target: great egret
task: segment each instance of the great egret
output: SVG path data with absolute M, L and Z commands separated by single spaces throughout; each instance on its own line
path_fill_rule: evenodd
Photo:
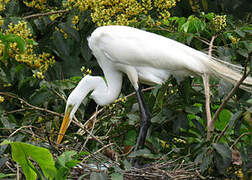
M 67 100 L 64 119 L 56 142 L 60 143 L 74 115 L 80 104 L 90 91 L 92 91 L 91 96 L 98 105 L 105 105 L 113 102 L 118 97 L 121 90 L 122 82 L 122 74 L 126 73 L 136 92 L 138 102 L 141 115 L 141 126 L 135 149 L 136 150 L 139 146 L 143 147 L 145 142 L 146 135 L 150 122 L 151 115 L 145 103 L 141 92 L 139 88 L 139 82 L 150 84 L 161 84 L 165 82 L 170 75 L 181 78 L 190 75 L 197 75 L 203 78 L 205 87 L 208 82 L 208 76 L 211 75 L 221 78 L 233 84 L 240 80 L 242 68 L 222 61 L 212 57 L 176 41 L 159 35 L 134 28 L 125 26 L 103 26 L 96 29 L 88 39 L 88 44 L 103 71 L 106 81 L 102 77 L 88 75 L 83 78 L 69 96 Z M 251 92 L 252 78 L 248 77 L 240 87 Z

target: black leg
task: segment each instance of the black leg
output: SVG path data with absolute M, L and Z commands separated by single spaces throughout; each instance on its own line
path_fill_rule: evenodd
M 151 115 L 147 106 L 143 98 L 142 91 L 141 93 L 140 87 L 137 91 L 136 89 L 136 93 L 139 106 L 141 121 L 141 125 L 139 133 L 137 140 L 137 142 L 134 151 L 136 151 L 139 147 L 140 145 L 140 148 L 144 148 L 145 141 L 148 129 L 150 125 L 150 123 Z

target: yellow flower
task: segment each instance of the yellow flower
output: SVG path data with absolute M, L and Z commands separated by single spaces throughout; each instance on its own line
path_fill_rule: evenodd
M 169 148 L 169 144 L 168 144 L 164 141 L 163 140 L 159 140 L 161 144 L 161 147 L 164 148 Z
M 240 40 L 240 38 L 236 38 L 232 36 L 230 36 L 230 40 L 232 41 L 232 44 L 236 44 L 234 45 L 238 44 L 238 43 Z
M 221 31 L 222 30 L 226 27 L 227 23 L 226 25 L 226 15 L 220 16 L 221 15 L 216 15 L 213 20 L 214 25 L 217 32 Z
M 74 16 L 72 19 L 72 24 L 78 24 L 79 20 L 79 17 L 78 16 Z
M 12 86 L 12 84 L 10 83 L 5 84 L 4 85 L 3 84 L 4 88 Z
M 4 23 L 4 20 L 2 16 L 0 16 L 0 25 L 1 27 Z
M 131 25 L 136 26 L 141 23 L 143 14 L 147 15 L 156 14 L 151 11 L 155 10 L 165 20 L 170 17 L 170 12 L 169 14 L 168 9 L 174 7 L 179 0 L 140 0 L 142 1 L 134 0 L 95 0 L 97 1 L 89 0 L 84 1 L 80 0 L 68 0 L 63 2 L 63 6 L 69 9 L 76 8 L 80 11 L 84 11 L 89 10 L 91 14 L 92 21 L 99 26 L 106 25 Z M 72 24 L 76 24 L 79 22 L 79 18 L 75 16 L 72 20 Z M 161 23 L 158 21 L 144 21 L 149 25 L 153 24 L 153 23 L 157 24 Z M 77 26 L 73 26 L 74 28 L 78 30 Z
M 0 103 L 4 102 L 4 97 L 0 96 Z

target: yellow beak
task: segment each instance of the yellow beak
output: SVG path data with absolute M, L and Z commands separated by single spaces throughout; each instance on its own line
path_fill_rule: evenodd
M 62 140 L 69 125 L 70 121 L 70 116 L 69 118 L 70 114 L 71 111 L 67 111 L 64 117 L 63 121 L 61 125 L 60 131 L 57 139 L 57 143 L 60 144 Z

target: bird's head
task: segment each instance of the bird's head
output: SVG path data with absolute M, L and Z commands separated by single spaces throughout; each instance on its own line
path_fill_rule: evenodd
M 104 81 L 101 77 L 95 77 L 87 75 L 80 81 L 76 88 L 72 91 L 67 100 L 65 111 L 65 113 L 63 121 L 61 125 L 60 131 L 58 136 L 57 143 L 60 144 L 63 138 L 65 133 L 73 118 L 75 113 L 79 107 L 84 98 L 85 98 L 91 90 L 94 94 L 93 98 L 102 104 L 105 104 L 100 100 L 98 101 L 96 96 L 95 95 L 96 94 L 100 94 L 96 92 L 106 91 L 106 85 Z M 106 102 L 106 98 L 104 98 L 104 96 L 101 96 L 100 99 L 104 99 Z
M 65 111 L 65 113 L 62 124 L 61 125 L 60 131 L 58 136 L 57 143 L 60 144 L 65 134 L 65 133 L 73 118 L 75 113 L 83 100 L 86 96 L 93 88 L 90 84 L 89 79 L 91 78 L 89 77 L 84 77 L 79 83 L 73 91 L 72 91 L 67 100 Z
M 71 98 L 68 98 L 67 104 L 66 106 L 65 113 L 62 124 L 61 125 L 60 131 L 58 136 L 57 143 L 60 144 L 63 138 L 68 127 L 74 116 L 74 115 L 78 108 L 80 104 L 80 100 L 75 100 Z

